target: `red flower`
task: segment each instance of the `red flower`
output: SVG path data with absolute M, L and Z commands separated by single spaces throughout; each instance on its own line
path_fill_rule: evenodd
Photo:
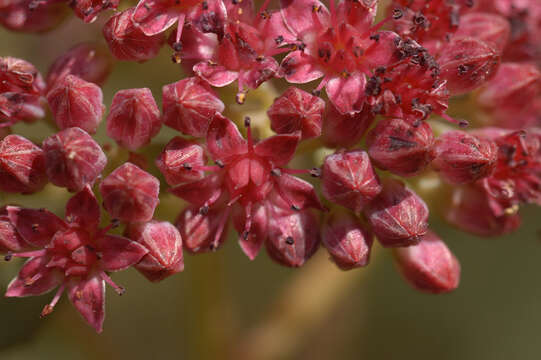
M 267 10 L 268 1 L 264 3 L 259 11 L 259 15 L 255 14 L 252 0 L 229 3 L 227 7 L 228 15 L 228 20 L 222 34 L 218 34 L 219 43 L 215 49 L 212 57 L 197 64 L 193 67 L 193 71 L 210 84 L 217 87 L 223 87 L 238 79 L 238 87 L 237 102 L 242 104 L 245 98 L 245 94 L 248 90 L 257 88 L 264 82 L 275 76 L 278 69 L 278 64 L 272 56 L 281 52 L 277 47 L 275 38 L 281 28 L 278 13 Z
M 64 4 L 52 1 L 47 2 L 43 0 L 43 6 L 40 1 L 32 0 L 5 0 L 0 5 L 0 24 L 8 29 L 13 31 L 30 32 L 42 32 L 50 30 L 60 24 L 66 17 L 67 13 L 67 9 Z M 40 4 L 39 10 L 35 12 L 35 8 L 38 1 Z
M 88 186 L 69 200 L 66 206 L 66 222 L 44 209 L 37 210 L 8 206 L 6 210 L 8 219 L 21 238 L 33 247 L 41 250 L 12 254 L 8 252 L 7 259 L 13 256 L 30 258 L 9 285 L 6 293 L 7 297 L 20 297 L 40 295 L 58 287 L 56 294 L 50 304 L 45 306 L 42 312 L 42 317 L 50 314 L 65 289 L 72 303 L 85 319 L 97 332 L 101 332 L 104 318 L 105 283 L 111 285 L 120 295 L 125 291 L 111 280 L 107 272 L 123 270 L 139 262 L 148 251 L 142 246 L 124 237 L 106 234 L 110 227 L 99 229 L 100 213 L 99 204 Z M 6 248 L 10 246 L 3 243 Z
M 356 113 L 362 110 L 365 100 L 366 76 L 371 76 L 374 69 L 395 63 L 396 43 L 400 38 L 394 32 L 378 31 L 380 25 L 371 26 L 375 13 L 375 1 L 370 6 L 360 2 L 341 1 L 335 9 L 334 0 L 330 2 L 330 12 L 320 1 L 308 0 L 282 0 L 281 12 L 285 27 L 280 37 L 295 50 L 287 55 L 281 65 L 286 81 L 293 83 L 304 83 L 323 78 L 317 90 L 325 86 L 328 97 L 340 113 Z
M 321 209 L 323 208 L 311 184 L 288 174 L 295 171 L 284 168 L 293 156 L 300 137 L 299 133 L 273 136 L 255 144 L 252 138 L 249 118 L 245 123 L 248 132 L 246 141 L 241 135 L 235 125 L 228 119 L 217 113 L 210 125 L 207 137 L 207 149 L 216 166 L 206 166 L 198 164 L 199 160 L 193 163 L 187 162 L 188 156 L 176 155 L 187 160 L 183 165 L 186 169 L 196 171 L 210 171 L 209 175 L 200 180 L 185 183 L 172 188 L 171 192 L 199 208 L 202 215 L 206 215 L 210 210 L 219 209 L 221 220 L 214 241 L 210 246 L 214 249 L 219 245 L 218 241 L 229 217 L 233 205 L 241 208 L 245 218 L 243 230 L 240 239 L 241 243 L 249 238 L 253 221 L 260 206 L 272 202 L 284 208 L 298 210 L 311 207 Z M 248 251 L 243 247 L 249 257 L 254 258 L 257 252 Z M 258 237 L 257 241 L 260 245 L 264 239 Z M 193 152 L 193 146 L 184 148 Z

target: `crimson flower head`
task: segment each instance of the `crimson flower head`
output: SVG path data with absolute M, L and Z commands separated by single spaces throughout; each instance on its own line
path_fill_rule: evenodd
M 109 276 L 107 272 L 123 270 L 139 262 L 148 251 L 143 246 L 124 237 L 106 234 L 111 227 L 99 229 L 100 215 L 99 205 L 91 189 L 87 186 L 69 200 L 66 206 L 66 220 L 62 220 L 52 213 L 44 209 L 31 209 L 8 206 L 2 216 L 3 221 L 8 221 L 27 248 L 34 249 L 28 252 L 8 253 L 7 260 L 13 257 L 24 257 L 29 259 L 9 285 L 6 293 L 7 297 L 20 297 L 41 295 L 59 287 L 51 303 L 45 306 L 42 312 L 42 317 L 50 314 L 63 292 L 67 291 L 69 299 L 84 318 L 97 332 L 101 332 L 105 314 L 105 283 L 110 285 L 121 295 L 125 290 L 115 284 Z M 12 245 L 4 241 L 5 237 L 0 237 L 3 247 L 10 249 Z
M 264 82 L 275 76 L 278 70 L 278 63 L 272 56 L 283 51 L 277 48 L 278 44 L 274 40 L 280 31 L 281 25 L 278 12 L 268 12 L 267 8 L 269 1 L 264 2 L 257 15 L 255 12 L 253 0 L 227 1 L 227 21 L 221 33 L 217 33 L 219 42 L 210 58 L 200 62 L 193 67 L 193 71 L 212 86 L 222 87 L 236 81 L 238 82 L 237 102 L 243 104 L 247 91 L 258 87 Z M 209 28 L 208 32 L 217 32 Z
M 268 204 L 291 211 L 299 211 L 306 208 L 323 209 L 311 184 L 289 174 L 297 171 L 284 168 L 294 155 L 300 137 L 299 133 L 273 136 L 255 144 L 251 134 L 250 120 L 246 118 L 247 140 L 243 138 L 235 125 L 228 119 L 217 113 L 209 126 L 207 137 L 207 150 L 216 166 L 203 166 L 201 156 L 196 156 L 194 145 L 187 144 L 179 148 L 178 159 L 184 159 L 183 165 L 186 170 L 210 172 L 203 179 L 184 183 L 172 188 L 171 192 L 199 208 L 200 214 L 210 217 L 210 211 L 218 211 L 221 221 L 215 234 L 215 240 L 204 251 L 216 249 L 233 206 L 239 208 L 244 216 L 243 227 L 240 232 L 240 242 L 243 249 L 250 258 L 254 258 L 264 240 L 260 237 L 254 238 L 250 235 L 255 228 L 264 224 L 256 223 L 255 219 L 266 218 L 269 214 L 261 216 L 256 213 L 260 211 L 265 213 Z
M 305 83 L 322 78 L 316 92 L 324 87 L 330 100 L 341 114 L 361 112 L 365 102 L 366 77 L 371 76 L 374 69 L 391 64 L 398 60 L 395 55 L 399 36 L 393 32 L 378 30 L 383 23 L 372 25 L 375 15 L 376 2 L 364 2 L 340 1 L 336 6 L 334 0 L 330 1 L 330 11 L 320 1 L 306 0 L 281 0 L 281 12 L 284 23 L 284 31 L 279 39 L 294 50 L 283 59 L 281 66 L 285 79 L 292 83 Z

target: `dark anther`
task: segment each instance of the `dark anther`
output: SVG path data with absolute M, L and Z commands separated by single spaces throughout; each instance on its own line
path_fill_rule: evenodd
M 12 254 L 13 253 L 9 252 L 4 256 L 4 260 L 6 261 L 10 261 L 12 258 Z
M 216 160 L 215 162 L 218 167 L 223 168 L 225 166 L 223 162 L 220 160 Z
M 204 10 L 208 10 L 208 3 L 207 1 L 203 1 L 202 4 L 203 11 Z
M 284 37 L 281 35 L 280 35 L 274 39 L 276 44 L 279 45 L 284 41 Z
M 242 238 L 245 240 L 247 240 L 249 235 L 249 231 L 244 231 L 242 235 Z
M 183 47 L 181 42 L 176 42 L 174 43 L 173 43 L 172 47 L 176 52 L 180 52 L 182 50 L 182 46 Z
M 395 8 L 392 13 L 393 19 L 397 20 L 403 17 L 403 13 L 401 9 Z
M 244 119 L 244 126 L 246 127 L 250 127 L 251 123 L 251 121 L 250 117 L 246 116 Z
M 38 224 L 32 224 L 31 226 L 32 232 L 38 232 L 39 226 Z
M 187 163 L 186 163 L 182 164 L 182 165 L 184 169 L 190 171 L 188 170 L 192 170 L 192 168 L 191 164 Z
M 470 123 L 466 120 L 463 119 L 459 120 L 459 124 L 458 122 L 459 127 L 464 128 L 468 126 L 469 124 Z
M 312 95 L 319 97 L 321 94 L 321 90 L 316 89 L 312 91 Z
M 281 174 L 282 174 L 280 169 L 279 168 L 275 168 L 271 170 L 271 174 L 275 176 L 281 176 Z
M 459 75 L 463 75 L 467 73 L 469 69 L 470 68 L 466 65 L 462 64 L 458 66 L 458 73 Z
M 374 34 L 370 36 L 370 39 L 375 41 L 378 42 L 380 38 L 380 34 Z
M 209 207 L 207 205 L 203 205 L 203 206 L 199 208 L 199 213 L 202 215 L 207 215 L 209 211 Z
M 295 244 L 294 243 L 294 241 L 293 237 L 289 236 L 285 239 L 286 244 L 291 245 Z
M 295 211 L 300 211 L 300 207 L 296 205 L 292 204 L 294 205 L 291 205 L 291 209 Z
M 316 167 L 315 167 L 310 170 L 310 175 L 313 177 L 320 177 L 321 175 L 321 169 Z
M 118 219 L 112 219 L 111 222 L 112 228 L 115 228 L 119 226 L 120 224 L 120 220 Z

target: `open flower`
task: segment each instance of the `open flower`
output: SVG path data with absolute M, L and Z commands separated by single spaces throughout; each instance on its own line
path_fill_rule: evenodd
M 8 253 L 7 260 L 13 257 L 24 257 L 29 259 L 9 285 L 6 293 L 6 297 L 20 297 L 40 295 L 59 287 L 51 303 L 45 306 L 42 312 L 42 317 L 50 314 L 63 292 L 67 291 L 69 299 L 85 319 L 97 332 L 101 332 L 104 319 L 105 283 L 110 285 L 121 295 L 125 290 L 115 284 L 107 273 L 125 269 L 139 262 L 148 250 L 139 244 L 121 236 L 106 234 L 112 226 L 99 229 L 100 211 L 99 205 L 91 189 L 87 186 L 69 200 L 66 206 L 66 217 L 65 221 L 45 209 L 31 209 L 9 206 L 5 210 L 7 218 L 20 237 L 32 248 L 37 249 L 28 252 Z M 2 243 L 3 247 L 10 248 L 9 244 Z

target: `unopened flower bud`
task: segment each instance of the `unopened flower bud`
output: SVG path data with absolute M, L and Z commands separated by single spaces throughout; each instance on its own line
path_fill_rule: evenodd
M 103 27 L 103 34 L 111 52 L 117 59 L 129 61 L 144 61 L 155 57 L 158 53 L 165 40 L 164 34 L 162 33 L 150 36 L 145 35 L 131 20 L 134 8 L 131 8 L 118 13 L 111 17 Z
M 81 43 L 72 48 L 56 59 L 49 69 L 46 81 L 49 89 L 53 87 L 60 78 L 69 75 L 73 75 L 78 77 L 83 80 L 94 83 L 101 86 L 107 78 L 111 70 L 112 66 L 111 58 L 106 49 L 96 44 L 90 43 Z
M 401 119 L 386 119 L 379 122 L 375 128 L 369 132 L 367 139 L 368 153 L 375 166 L 401 176 L 413 176 L 424 170 L 433 158 L 432 152 L 432 148 L 434 141 L 433 133 L 428 123 L 422 122 L 416 126 L 409 123 Z
M 374 116 L 369 106 L 365 106 L 361 112 L 350 114 L 341 114 L 332 103 L 328 102 L 326 107 L 326 111 L 323 123 L 322 137 L 323 141 L 327 146 L 334 147 L 349 147 L 358 143 L 364 135 L 373 122 Z
M 7 210 L 5 206 L 0 209 L 0 252 L 5 253 L 9 251 L 18 252 L 28 249 L 31 249 L 33 246 L 25 241 L 16 229 L 9 219 Z
M 199 180 L 204 177 L 204 171 L 200 168 L 206 164 L 206 157 L 203 148 L 195 142 L 179 137 L 175 137 L 168 143 L 156 161 L 156 165 L 165 178 L 169 185 L 174 186 L 185 182 L 189 182 Z
M 440 65 L 441 77 L 447 81 L 447 88 L 452 95 L 464 94 L 477 88 L 489 80 L 495 75 L 499 65 L 500 55 L 494 48 L 483 41 L 475 38 L 467 37 L 463 38 L 454 38 L 446 47 L 444 52 L 439 56 L 437 60 Z
M 161 123 L 160 112 L 149 88 L 142 88 L 140 89 L 133 89 L 121 90 L 116 93 L 113 99 L 109 114 L 107 118 L 107 134 L 120 145 L 132 151 L 134 151 L 150 142 L 152 138 L 160 131 Z
M 281 134 L 292 133 L 296 131 L 301 131 L 301 138 L 305 139 L 317 137 L 321 135 L 323 115 L 325 107 L 325 103 L 322 99 L 295 87 L 289 87 L 281 96 L 277 98 L 269 109 L 267 113 L 271 121 L 271 127 L 274 132 Z
M 57 125 L 61 130 L 72 127 L 78 127 L 93 135 L 96 131 L 97 127 L 101 121 L 105 107 L 103 104 L 103 97 L 101 89 L 93 83 L 85 81 L 74 75 L 68 75 L 59 79 L 51 90 L 47 93 L 47 99 L 52 113 Z
M 90 135 L 80 128 L 68 128 L 44 140 L 43 144 L 47 173 L 50 181 L 57 186 L 65 187 L 70 191 L 76 192 L 82 190 L 88 184 L 92 185 L 97 177 L 101 174 L 107 162 L 107 158 L 99 145 Z
M 373 241 L 373 236 L 360 221 L 357 217 L 349 213 L 343 212 L 338 212 L 331 215 L 323 226 L 322 231 L 322 240 L 333 260 L 341 269 L 347 270 L 368 265 L 370 256 L 370 252 Z
M 266 248 L 269 255 L 272 259 L 282 265 L 292 267 L 300 267 L 313 255 L 318 248 L 320 241 L 319 221 L 315 215 L 309 210 L 291 212 L 285 215 L 270 218 L 268 238 L 266 242 Z
M 495 168 L 498 154 L 497 146 L 494 141 L 474 136 L 462 131 L 451 131 L 444 134 L 437 139 L 434 148 L 434 158 L 432 165 L 440 174 L 445 180 L 452 184 L 461 184 L 470 183 L 490 175 Z
M 153 176 L 130 163 L 126 163 L 116 169 L 103 180 L 100 185 L 100 191 L 103 197 L 103 205 L 112 217 L 125 222 L 139 222 L 151 220 L 155 209 L 159 202 L 159 180 Z
M 131 239 L 139 243 L 148 249 L 148 253 L 134 267 L 151 281 L 156 282 L 160 281 L 176 273 L 180 272 L 184 269 L 184 265 L 182 249 L 182 238 L 177 228 L 168 222 L 153 221 L 145 223 L 130 224 L 127 231 L 127 236 Z
M 444 210 L 444 215 L 447 221 L 462 230 L 476 235 L 488 237 L 504 235 L 517 229 L 521 223 L 521 219 L 514 209 L 510 207 L 510 211 L 501 213 L 495 213 L 492 202 L 497 200 L 491 198 L 484 188 L 477 186 L 470 185 L 453 189 L 452 198 L 449 204 Z
M 25 138 L 18 135 L 7 135 L 0 143 L 0 190 L 5 192 L 14 193 L 31 193 L 41 190 L 47 182 L 45 163 L 45 156 L 43 150 Z
M 383 189 L 378 197 L 373 200 L 364 212 L 372 226 L 372 229 L 379 241 L 384 247 L 396 247 L 413 245 L 418 243 L 427 230 L 428 226 L 428 217 L 429 213 L 428 208 L 424 201 L 412 191 L 404 186 L 404 184 L 398 181 L 390 179 L 384 183 Z
M 357 213 L 361 211 L 365 205 L 377 196 L 381 190 L 381 185 L 368 156 L 366 152 L 357 150 L 346 152 L 340 152 L 327 156 L 323 165 L 321 178 L 323 195 L 329 200 L 348 208 Z
M 191 77 L 163 87 L 163 118 L 164 124 L 177 130 L 185 134 L 200 137 L 206 136 L 207 131 L 214 114 L 224 110 L 224 104 L 214 93 L 206 83 L 197 77 Z
M 472 37 L 482 41 L 493 47 L 500 55 L 508 42 L 511 29 L 509 22 L 504 17 L 494 14 L 482 12 L 473 12 L 462 15 L 460 19 L 460 25 L 454 35 L 456 37 Z
M 456 258 L 446 245 L 435 233 L 428 231 L 419 244 L 408 247 L 396 248 L 393 254 L 398 269 L 408 283 L 416 289 L 424 292 L 435 293 L 446 293 L 454 290 L 458 287 L 460 279 L 460 264 Z

